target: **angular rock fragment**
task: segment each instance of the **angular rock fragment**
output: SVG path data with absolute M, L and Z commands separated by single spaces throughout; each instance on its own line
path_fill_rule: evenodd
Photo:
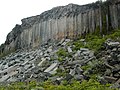
M 44 72 L 45 72 L 49 73 L 54 74 L 54 71 L 56 71 L 58 66 L 58 63 L 54 63 L 50 65 Z
M 104 79 L 110 83 L 115 83 L 117 79 L 117 78 L 112 77 L 108 76 L 105 76 Z
M 69 47 L 67 48 L 69 53 L 72 53 L 72 49 Z

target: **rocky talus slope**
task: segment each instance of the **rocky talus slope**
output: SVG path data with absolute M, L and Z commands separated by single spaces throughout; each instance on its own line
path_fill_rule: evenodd
M 0 59 L 0 83 L 7 82 L 24 81 L 22 82 L 36 80 L 40 82 L 42 82 L 48 80 L 48 79 L 57 84 L 59 84 L 63 81 L 66 80 L 70 82 L 73 79 L 80 81 L 84 80 L 88 80 L 90 79 L 92 75 L 96 75 L 99 82 L 103 84 L 110 83 L 114 84 L 114 87 L 120 87 L 120 43 L 116 41 L 116 42 L 109 39 L 105 42 L 104 42 L 102 51 L 96 55 L 93 53 L 95 52 L 86 48 L 81 48 L 78 50 L 74 50 L 74 46 L 75 47 L 72 43 L 73 41 L 69 39 L 63 39 L 59 42 L 51 42 L 47 43 L 38 49 L 32 50 L 24 50 L 18 51 Z M 81 39 L 80 42 L 84 44 L 86 44 L 85 39 Z

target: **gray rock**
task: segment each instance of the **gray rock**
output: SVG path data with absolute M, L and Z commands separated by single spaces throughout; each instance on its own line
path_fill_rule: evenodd
M 87 60 L 89 59 L 89 56 L 84 56 L 84 59 Z
M 117 50 L 117 48 L 113 48 L 112 51 L 112 52 L 116 52 Z
M 120 52 L 120 47 L 118 47 L 118 51 Z
M 61 44 L 60 45 L 66 40 L 64 38 L 57 44 Z
M 110 83 L 115 83 L 117 79 L 117 78 L 106 76 L 104 76 L 104 79 Z
M 49 57 L 49 55 L 50 54 L 46 53 L 45 52 L 44 57 Z
M 46 60 L 51 60 L 51 58 L 50 57 L 46 57 Z
M 70 70 L 69 74 L 73 76 L 75 75 L 75 69 L 70 69 Z
M 118 46 L 120 43 L 118 42 L 110 42 L 106 44 L 108 44 L 108 46 Z
M 109 75 L 113 72 L 109 69 L 106 70 L 104 75 L 109 76 L 111 76 Z
M 68 74 L 67 74 L 65 79 L 66 81 L 70 81 L 73 77 L 72 75 Z
M 64 46 L 68 43 L 66 42 L 64 42 L 60 45 Z
M 3 82 L 10 78 L 8 75 L 3 76 L 1 79 L 0 77 L 0 82 Z
M 120 60 L 120 54 L 117 55 L 118 60 Z
M 42 61 L 37 65 L 40 66 L 44 66 L 42 65 L 46 60 L 46 58 L 41 58 Z
M 4 75 L 5 73 L 9 73 L 16 70 L 18 67 L 19 66 L 12 66 L 8 68 L 1 71 L 0 72 L 1 75 Z
M 49 79 L 54 82 L 57 80 L 58 76 L 53 76 L 55 77 L 50 77 Z
M 81 42 L 84 42 L 86 40 L 84 39 L 80 39 Z
M 9 66 L 14 66 L 12 65 L 16 64 L 16 61 L 12 60 L 14 61 L 9 62 Z
M 119 73 L 115 73 L 114 76 L 116 78 L 120 78 L 120 74 Z
M 47 50 L 48 53 L 50 53 L 54 50 L 52 50 L 52 46 L 50 46 Z
M 41 57 L 43 54 L 43 52 L 41 52 L 40 55 Z
M 22 62 L 21 59 L 15 59 L 16 64 L 17 63 L 21 63 Z
M 90 58 L 86 60 L 82 59 L 84 60 L 77 60 L 72 62 L 68 62 L 68 65 L 75 65 L 76 64 L 83 65 L 94 59 L 96 57 L 91 57 L 93 58 Z
M 55 71 L 59 68 L 57 67 L 55 68 L 49 72 L 51 75 L 52 73 L 52 75 L 57 73 L 57 71 Z
M 15 78 L 11 77 L 8 79 L 7 78 L 7 82 L 16 82 L 17 80 Z
M 84 78 L 84 76 L 82 75 L 76 75 L 73 77 L 77 80 L 83 80 Z
M 69 53 L 72 53 L 72 50 L 69 46 L 67 49 Z
M 58 81 L 60 81 L 64 78 L 62 77 L 57 78 Z
M 8 62 L 4 67 L 4 69 L 8 68 Z
M 21 72 L 24 73 L 26 71 L 24 67 L 21 67 L 17 68 L 18 72 L 21 73 Z
M 80 56 L 81 51 L 79 49 L 74 56 L 76 57 Z
M 111 86 L 109 87 L 113 89 L 118 89 L 119 90 L 120 88 L 120 84 L 116 83 Z
M 25 64 L 25 68 L 24 66 L 25 70 L 29 70 L 27 69 L 32 68 L 32 65 L 28 64 L 26 66 Z
M 28 60 L 25 61 L 25 62 L 20 65 L 24 65 L 23 66 L 25 65 L 30 61 Z
M 90 51 L 83 51 L 82 53 L 85 55 L 89 56 Z
M 85 48 L 80 48 L 80 51 L 89 51 L 89 49 Z
M 65 39 L 66 42 L 70 42 L 72 40 L 68 39 Z
M 0 82 L 3 82 L 10 78 L 12 76 L 17 74 L 19 72 L 17 71 L 12 71 L 14 72 L 10 72 L 9 74 L 2 76 L 2 79 L 1 77 Z
M 58 63 L 54 63 L 50 65 L 44 72 L 46 72 L 52 74 L 56 73 L 57 67 L 58 67 Z
M 92 57 L 94 57 L 94 52 L 92 50 L 89 54 L 90 59 Z
M 98 76 L 99 82 L 102 84 L 107 84 L 107 81 L 102 77 Z
M 83 71 L 80 67 L 79 63 L 77 66 L 76 64 L 76 71 L 78 75 L 82 75 Z

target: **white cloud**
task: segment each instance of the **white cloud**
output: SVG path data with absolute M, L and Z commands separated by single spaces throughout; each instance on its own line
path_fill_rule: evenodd
M 21 19 L 24 18 L 32 16 L 38 15 L 44 11 L 45 11 L 57 6 L 66 5 L 70 3 L 78 4 L 80 5 L 90 3 L 97 1 L 98 0 L 1 0 L 0 3 L 0 44 L 5 42 L 6 37 L 8 33 L 13 29 L 16 24 L 21 24 Z

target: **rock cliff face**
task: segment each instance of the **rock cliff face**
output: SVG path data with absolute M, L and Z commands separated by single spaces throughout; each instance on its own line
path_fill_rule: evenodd
M 1 46 L 4 46 L 0 48 L 0 53 L 8 51 L 15 49 L 30 48 L 38 47 L 42 44 L 46 43 L 47 41 L 52 40 L 50 41 L 60 40 L 63 38 L 71 38 L 73 39 L 78 37 L 79 36 L 84 35 L 87 33 L 93 33 L 97 31 L 98 30 L 102 33 L 104 33 L 111 29 L 116 29 L 120 27 L 120 7 L 119 0 L 116 0 L 116 2 L 111 1 L 113 0 L 109 0 L 106 2 L 102 3 L 98 2 L 91 4 L 84 5 L 80 6 L 81 5 L 70 4 L 66 6 L 62 6 L 56 7 L 50 10 L 46 11 L 39 15 L 31 17 L 26 18 L 21 20 L 22 22 L 22 24 L 20 25 L 16 25 L 13 29 L 7 36 L 7 38 L 4 45 Z

